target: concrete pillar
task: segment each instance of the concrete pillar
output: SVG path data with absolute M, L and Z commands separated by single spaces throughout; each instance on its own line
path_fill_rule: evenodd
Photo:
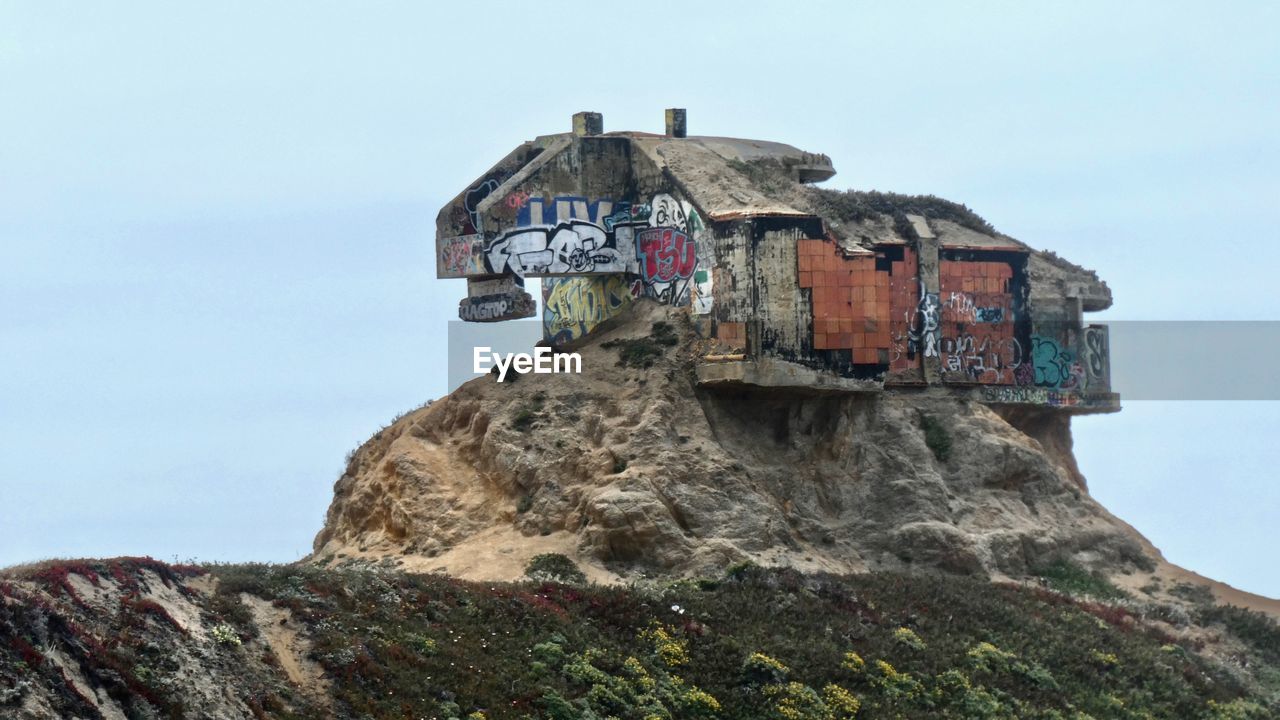
M 921 289 L 919 311 L 922 323 L 922 366 L 925 383 L 938 384 L 941 378 L 941 368 L 940 345 L 941 341 L 940 266 L 940 243 L 923 216 L 907 214 L 907 219 L 916 241 Z
M 683 138 L 687 136 L 687 117 L 686 110 L 682 108 L 670 108 L 665 110 L 665 133 L 666 137 Z
M 573 134 L 579 136 L 591 136 L 603 134 L 603 117 L 601 113 L 584 111 L 573 114 Z

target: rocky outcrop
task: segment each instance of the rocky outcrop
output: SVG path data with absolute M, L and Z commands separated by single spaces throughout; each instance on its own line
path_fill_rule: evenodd
M 203 568 L 167 565 L 148 558 L 119 558 L 108 560 L 51 561 L 0 571 L 0 717 L 36 720 L 183 717 L 234 718 L 264 717 L 264 703 L 279 714 L 300 717 L 328 717 L 328 682 L 310 657 L 312 646 L 301 624 L 287 611 L 248 593 L 219 593 L 219 579 Z
M 1020 576 L 1041 565 L 1065 558 L 1110 574 L 1151 567 L 1156 560 L 1138 535 L 1091 499 L 1072 456 L 1069 420 L 1043 409 L 1003 415 L 986 406 L 931 391 L 817 393 L 778 389 L 699 389 L 692 373 L 699 343 L 686 327 L 680 343 L 647 369 L 622 368 L 611 340 L 644 338 L 655 320 L 679 326 L 688 316 L 643 301 L 632 318 L 578 349 L 584 359 L 582 375 L 527 375 L 501 384 L 492 376 L 472 380 L 451 395 L 396 420 L 357 451 L 337 484 L 324 528 L 316 538 L 313 558 L 394 557 L 410 568 L 442 570 L 466 577 L 497 579 L 519 577 L 529 556 L 560 551 L 579 561 L 595 579 L 620 579 L 642 573 L 693 574 L 743 561 L 840 572 L 921 567 L 995 576 Z

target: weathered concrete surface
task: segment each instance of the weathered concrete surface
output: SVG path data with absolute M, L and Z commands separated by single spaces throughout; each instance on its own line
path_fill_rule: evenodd
M 835 376 L 806 366 L 774 358 L 764 357 L 758 359 L 721 362 L 705 361 L 697 364 L 696 369 L 698 385 L 709 388 L 740 386 L 753 386 L 759 388 L 786 388 L 797 390 L 848 392 L 880 392 L 884 384 L 871 380 L 860 380 Z
M 1072 408 L 1073 412 L 1110 409 L 1109 341 L 1104 327 L 1085 328 L 1083 313 L 1108 306 L 1111 293 L 1095 274 L 1003 235 L 969 209 L 934 197 L 830 191 L 803 182 L 835 173 L 828 158 L 780 143 L 717 137 L 681 137 L 681 112 L 671 109 L 666 135 L 631 132 L 603 133 L 597 114 L 578 113 L 571 133 L 540 137 L 517 148 L 456 198 L 437 218 L 438 277 L 467 279 L 469 297 L 459 304 L 459 316 L 468 321 L 496 321 L 532 315 L 532 299 L 518 287 L 525 278 L 546 278 L 543 312 L 544 339 L 555 345 L 575 344 L 639 296 L 687 310 L 699 335 L 757 359 L 770 358 L 812 368 L 815 381 L 878 380 L 889 386 L 987 386 L 1001 389 L 979 401 Z

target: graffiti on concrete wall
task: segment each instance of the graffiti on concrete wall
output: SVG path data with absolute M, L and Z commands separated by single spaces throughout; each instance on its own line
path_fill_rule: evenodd
M 539 197 L 524 197 L 516 215 L 516 227 L 487 241 L 483 249 L 485 272 L 496 274 L 510 273 L 520 277 L 630 273 L 640 276 L 645 294 L 665 304 L 689 305 L 698 259 L 696 235 L 702 228 L 701 219 L 689 203 L 675 200 L 670 194 L 658 194 L 648 204 L 569 196 L 549 200 Z M 711 283 L 709 272 L 697 286 L 706 312 L 710 310 Z
M 1003 322 L 1006 318 L 1006 313 L 1004 307 L 977 307 L 975 310 L 975 323 L 996 324 Z
M 604 273 L 625 272 L 632 268 L 630 244 L 619 246 L 616 232 L 602 224 L 603 219 L 611 214 L 615 203 L 607 199 L 591 201 L 584 197 L 562 196 L 548 201 L 519 190 L 508 197 L 518 203 L 517 227 L 488 241 L 484 249 L 486 270 L 493 274 L 511 273 L 517 276 Z
M 948 372 L 957 374 L 968 381 L 989 384 L 1011 384 L 1015 382 L 1015 370 L 1022 362 L 1022 349 L 1016 338 L 1000 333 L 985 332 L 982 328 L 974 328 L 974 332 L 969 332 L 943 337 L 940 343 L 943 369 Z
M 562 343 L 580 338 L 592 331 L 601 323 L 617 315 L 643 293 L 640 281 L 620 274 L 601 276 L 580 276 L 561 278 L 548 278 L 543 281 L 543 321 L 544 337 L 549 341 Z
M 1050 404 L 1050 398 L 1054 395 L 1054 404 L 1074 404 L 1072 396 L 1068 394 L 1061 399 L 1057 398 L 1060 394 L 1043 388 L 998 386 L 983 388 L 983 397 L 987 402 L 1018 404 Z
M 536 309 L 531 296 L 526 293 L 514 293 L 507 295 L 497 295 L 462 299 L 459 304 L 459 318 L 465 321 L 476 322 L 492 322 L 533 317 Z
M 638 224 L 647 226 L 651 211 L 651 205 L 644 203 L 631 203 L 625 201 L 618 203 L 616 211 L 603 218 L 603 223 L 609 231 Z
M 1087 383 L 1090 388 L 1109 388 L 1110 384 L 1109 333 L 1107 326 L 1089 326 L 1084 329 L 1084 351 L 1085 359 L 1083 364 L 1087 374 Z
M 1043 387 L 1062 389 L 1073 389 L 1082 386 L 1084 370 L 1072 352 L 1066 349 L 1055 339 L 1033 334 L 1031 341 L 1030 360 L 1034 384 Z
M 989 386 L 982 389 L 982 399 L 987 402 L 1002 404 L 1028 404 L 1055 407 L 1104 407 L 1113 405 L 1114 399 L 1106 393 L 1095 393 L 1053 389 L 1037 387 Z
M 1079 405 L 1082 398 L 1074 393 L 1053 391 L 1045 388 L 1027 387 L 993 386 L 983 388 L 983 399 L 988 402 L 1006 404 L 1027 404 L 1044 405 L 1058 407 L 1069 407 Z
M 671 195 L 663 193 L 655 196 L 652 201 L 649 219 L 651 227 L 673 227 L 682 231 L 688 231 L 688 215 L 682 204 L 674 199 Z
M 479 274 L 483 272 L 484 263 L 483 256 L 479 251 L 483 244 L 482 236 L 474 234 L 444 239 L 438 244 L 438 274 L 442 277 L 464 277 L 471 274 Z
M 920 372 L 924 358 L 938 358 L 944 381 L 996 385 L 1034 385 L 1034 371 L 1025 339 L 1016 335 L 1017 305 L 1009 286 L 1015 272 L 1009 261 L 943 260 L 940 264 L 940 292 L 929 292 L 919 273 L 918 256 L 912 248 L 903 248 L 900 255 L 848 255 L 828 240 L 806 239 L 797 242 L 798 286 L 808 288 L 813 327 L 813 351 L 850 349 L 853 364 L 888 364 L 888 378 L 896 382 L 923 382 Z
M 703 268 L 702 281 L 697 288 L 692 286 L 699 263 L 696 236 L 703 228 L 700 217 L 690 203 L 679 201 L 669 194 L 661 193 L 654 196 L 651 202 L 638 208 L 639 212 L 632 212 L 630 226 L 647 220 L 648 228 L 636 230 L 634 234 L 638 271 L 643 281 L 645 294 L 665 304 L 682 306 L 689 305 L 696 295 L 700 299 L 694 312 L 710 312 L 711 282 L 708 263 Z
M 516 217 L 516 227 L 526 227 L 549 226 L 574 220 L 584 221 L 601 226 L 605 225 L 604 221 L 613 211 L 615 204 L 611 199 L 590 200 L 581 196 L 558 196 L 549 200 L 522 192 L 517 194 L 520 200 Z
M 712 284 L 713 248 L 710 242 L 698 242 L 697 237 L 705 229 L 700 216 L 690 203 L 677 200 L 669 194 L 662 193 L 654 196 L 651 202 L 642 207 L 650 229 L 640 231 L 637 237 L 637 251 L 646 294 L 667 304 L 680 305 L 692 304 L 694 314 L 709 314 L 712 306 Z
M 532 296 L 511 278 L 482 281 L 468 281 L 468 297 L 461 300 L 459 304 L 459 316 L 462 320 L 474 322 L 492 322 L 531 317 L 535 315 L 536 308 Z
M 983 293 L 945 292 L 941 293 L 945 298 L 942 308 L 950 321 L 980 324 L 999 324 L 1008 319 L 1007 309 L 1010 303 L 1009 295 L 1000 293 Z
M 438 241 L 440 276 L 445 277 L 469 277 L 481 275 L 507 275 L 517 278 L 544 277 L 544 327 L 547 337 L 571 338 L 583 334 L 640 294 L 670 305 L 694 305 L 694 312 L 711 312 L 713 248 L 709 242 L 699 254 L 698 235 L 705 227 L 694 206 L 662 192 L 646 202 L 616 201 L 575 196 L 539 197 L 518 189 L 500 200 L 515 217 L 515 226 L 501 233 L 474 233 Z M 476 317 L 500 312 L 492 302 L 487 306 L 472 299 L 467 313 Z M 467 194 L 469 209 L 493 191 L 482 183 Z M 560 282 L 580 275 L 584 282 Z
M 463 204 L 470 227 L 465 229 L 470 235 L 482 231 L 482 222 L 479 210 L 479 204 L 501 185 L 498 178 L 490 177 L 482 180 L 464 193 Z
M 938 294 L 927 292 L 921 279 L 920 284 L 919 299 L 915 312 L 909 321 L 908 352 L 910 356 L 921 355 L 925 357 L 939 357 L 939 347 L 940 305 Z
M 675 305 L 689 304 L 689 284 L 697 264 L 696 248 L 693 239 L 686 233 L 674 227 L 655 227 L 642 230 L 636 235 L 636 249 L 640 262 L 640 274 L 643 280 L 646 294 L 666 304 Z
M 1015 334 L 1015 303 L 1009 286 L 1014 274 L 1013 266 L 1007 261 L 975 257 L 962 260 L 943 258 L 938 266 L 941 301 L 941 368 L 945 382 L 1015 385 L 1018 380 L 1018 369 L 1026 359 L 1025 346 Z
M 531 196 L 526 190 L 514 190 L 506 195 L 503 199 L 504 205 L 511 210 L 517 210 L 527 203 Z
M 694 240 L 697 256 L 697 264 L 692 281 L 691 302 L 693 314 L 703 315 L 710 314 L 714 304 L 713 297 L 713 269 L 715 265 L 714 244 L 704 233 L 705 227 L 699 214 L 691 204 L 686 202 L 682 206 L 688 224 L 687 231 Z
M 552 226 L 542 226 L 522 228 L 506 233 L 488 245 L 486 252 L 486 264 L 492 273 L 512 273 L 518 276 L 587 273 L 626 272 L 629 259 L 615 246 L 615 238 L 602 227 L 586 221 L 571 220 Z

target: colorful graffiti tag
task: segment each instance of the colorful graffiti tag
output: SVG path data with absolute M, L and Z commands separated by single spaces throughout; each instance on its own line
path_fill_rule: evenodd
M 486 273 L 513 274 L 520 277 L 628 273 L 640 275 L 646 295 L 670 305 L 688 305 L 691 297 L 690 288 L 698 262 L 696 234 L 702 227 L 701 219 L 689 203 L 679 201 L 668 194 L 657 194 L 648 204 L 569 196 L 546 199 L 520 193 L 515 228 L 485 242 L 482 253 Z M 705 310 L 709 312 L 711 285 L 709 272 L 699 287 Z
M 941 326 L 941 365 L 943 382 L 1012 385 L 1018 381 L 1017 369 L 1025 360 L 1025 344 L 1015 333 L 1015 302 L 1009 288 L 1014 276 L 1013 266 L 1005 260 L 970 258 L 965 260 L 942 259 L 939 265 L 940 294 L 942 299 Z
M 1084 347 L 1085 361 L 1084 366 L 1087 372 L 1088 385 L 1092 387 L 1099 386 L 1108 388 L 1110 383 L 1109 334 L 1108 328 L 1104 326 L 1089 326 L 1084 329 Z
M 459 318 L 465 321 L 478 322 L 492 322 L 531 317 L 535 315 L 536 309 L 533 299 L 517 282 L 509 278 L 468 282 L 469 296 L 459 302 Z
M 1082 384 L 1083 368 L 1076 360 L 1074 353 L 1064 349 L 1055 339 L 1033 334 L 1031 341 L 1030 361 L 1033 372 L 1033 381 L 1035 385 L 1049 388 L 1068 389 L 1079 388 Z
M 571 220 L 551 227 L 544 226 L 524 228 L 504 234 L 501 238 L 489 244 L 486 253 L 486 261 L 490 271 L 496 273 L 510 272 L 518 276 L 586 273 L 625 272 L 628 266 L 626 257 L 616 248 L 614 238 L 601 227 L 586 221 Z
M 549 226 L 574 220 L 579 220 L 603 226 L 605 218 L 611 215 L 615 206 L 614 201 L 607 199 L 598 199 L 593 201 L 581 196 L 558 196 L 550 200 L 541 197 L 531 196 L 526 192 L 521 191 L 514 194 L 520 202 L 516 216 L 516 227 Z
M 543 281 L 543 329 L 545 338 L 551 342 L 562 343 L 578 339 L 591 332 L 601 323 L 617 315 L 643 293 L 640 281 L 621 274 L 602 276 L 580 276 L 561 278 L 548 278 Z
M 482 244 L 482 239 L 480 235 L 473 234 L 444 239 L 439 243 L 438 272 L 439 277 L 463 277 L 484 272 L 483 255 L 478 251 Z
M 971 382 L 995 384 L 1012 384 L 1015 380 L 1014 369 L 1022 363 L 1022 347 L 1014 337 L 978 331 L 973 333 L 962 333 L 941 339 L 941 352 L 943 360 L 943 369 L 951 373 L 957 373 Z
M 684 232 L 672 227 L 657 227 L 640 231 L 636 237 L 636 249 L 640 264 L 640 274 L 644 282 L 646 294 L 670 305 L 688 305 L 688 285 L 697 264 L 696 249 L 693 239 Z
M 609 200 L 590 201 L 584 197 L 564 196 L 548 201 L 540 197 L 531 197 L 527 192 L 517 191 L 508 197 L 518 203 L 517 227 L 489 241 L 483 249 L 487 271 L 495 274 L 510 273 L 520 276 L 626 272 L 632 268 L 629 242 L 619 246 L 617 233 L 601 225 L 601 221 L 612 212 L 614 203 Z
M 1073 391 L 1061 391 L 1040 387 L 987 386 L 982 389 L 982 397 L 984 401 L 999 404 L 1027 404 L 1054 407 L 1079 407 L 1083 408 L 1115 406 L 1114 396 L 1104 393 L 1093 393 Z
M 1001 293 L 988 293 L 974 294 L 954 291 L 942 293 L 946 298 L 943 307 L 949 321 L 988 324 L 997 324 L 1006 321 L 1006 310 L 1010 302 L 1009 295 Z
M 998 386 L 983 388 L 983 397 L 988 402 L 1004 404 L 1026 404 L 1045 405 L 1059 407 L 1068 407 L 1078 405 L 1081 397 L 1073 393 L 1062 393 L 1043 388 Z
M 515 226 L 500 233 L 476 233 L 439 240 L 439 276 L 464 277 L 503 275 L 519 278 L 544 277 L 544 333 L 547 338 L 571 339 L 578 338 L 642 294 L 670 305 L 694 305 L 694 312 L 710 313 L 712 305 L 711 245 L 700 254 L 696 235 L 704 228 L 701 218 L 691 204 L 661 192 L 647 202 L 618 201 L 574 196 L 538 197 L 520 188 L 500 200 L 508 211 L 514 210 Z M 497 311 L 471 299 L 475 309 L 464 311 L 480 320 Z M 482 183 L 466 196 L 477 204 L 488 195 Z

